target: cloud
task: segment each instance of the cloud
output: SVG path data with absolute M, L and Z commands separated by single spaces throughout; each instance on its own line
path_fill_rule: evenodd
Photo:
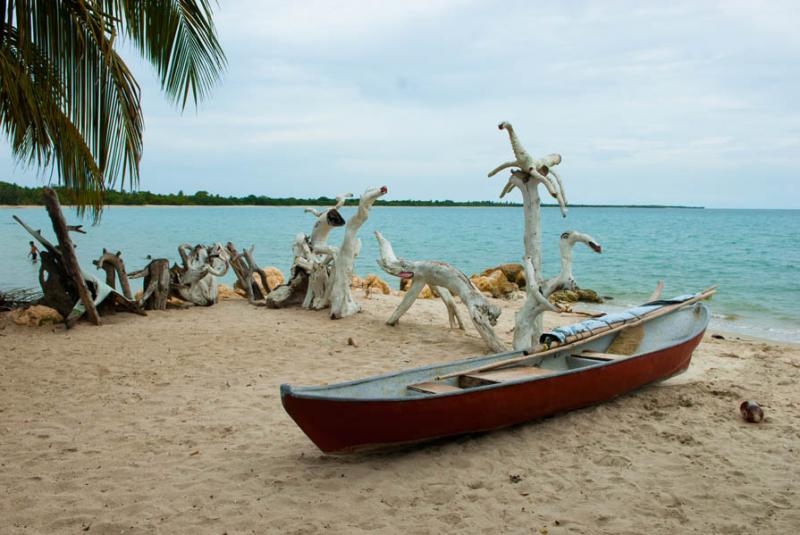
M 224 3 L 216 21 L 231 64 L 223 82 L 197 112 L 177 113 L 161 95 L 150 67 L 131 61 L 143 88 L 146 129 L 141 186 L 156 191 L 207 189 L 224 194 L 260 193 L 317 196 L 386 183 L 393 195 L 422 198 L 495 199 L 502 184 L 486 179 L 487 171 L 512 156 L 506 136 L 495 128 L 500 120 L 511 120 L 532 154 L 559 152 L 564 156 L 561 173 L 573 202 L 620 202 L 696 203 L 711 206 L 800 206 L 799 188 L 786 187 L 800 170 L 800 115 L 794 102 L 800 89 L 799 11 L 794 2 L 678 2 L 665 4 L 569 2 L 565 3 L 424 1 L 395 3 L 354 1 L 289 3 L 250 0 Z M 30 174 L 14 172 L 5 145 L 0 150 L 0 169 L 23 181 L 36 181 Z M 759 168 L 758 192 L 751 185 L 753 168 Z

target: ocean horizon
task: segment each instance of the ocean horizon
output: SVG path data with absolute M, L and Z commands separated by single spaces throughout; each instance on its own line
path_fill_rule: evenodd
M 553 207 L 542 208 L 542 244 L 544 277 L 553 277 L 559 272 L 559 235 L 571 229 L 592 235 L 604 248 L 599 255 L 580 245 L 576 246 L 573 270 L 578 285 L 614 298 L 593 308 L 614 310 L 642 303 L 661 279 L 665 282 L 664 296 L 698 291 L 716 283 L 720 289 L 709 303 L 713 314 L 712 329 L 776 340 L 800 343 L 800 285 L 796 283 L 800 258 L 800 209 L 715 209 L 604 207 L 572 207 L 566 219 Z M 139 206 L 117 205 L 107 207 L 99 223 L 92 226 L 90 216 L 81 221 L 72 209 L 64 209 L 69 223 L 83 222 L 88 235 L 73 234 L 81 266 L 94 269 L 90 261 L 99 257 L 103 248 L 122 252 L 128 272 L 144 267 L 147 255 L 178 261 L 177 245 L 233 241 L 239 249 L 255 245 L 255 258 L 261 267 L 276 266 L 287 275 L 292 261 L 291 241 L 298 232 L 310 233 L 315 218 L 303 212 L 302 206 Z M 423 207 L 375 206 L 359 234 L 364 245 L 354 267 L 357 275 L 377 274 L 396 289 L 398 282 L 377 267 L 378 247 L 372 232 L 379 229 L 392 243 L 399 257 L 446 261 L 470 275 L 501 263 L 520 262 L 523 252 L 523 215 L 521 207 Z M 43 207 L 0 206 L 0 244 L 7 253 L 0 258 L 0 289 L 38 288 L 38 268 L 27 260 L 29 234 L 10 218 L 14 214 L 52 238 L 51 224 Z M 329 242 L 335 246 L 342 240 L 343 228 L 333 230 Z M 347 220 L 355 211 L 354 206 L 340 209 Z M 231 284 L 234 278 L 231 272 L 223 280 Z M 139 289 L 142 280 L 135 280 L 132 286 Z

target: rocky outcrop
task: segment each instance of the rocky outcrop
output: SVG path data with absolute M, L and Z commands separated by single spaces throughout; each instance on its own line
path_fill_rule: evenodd
M 578 288 L 574 290 L 560 290 L 555 292 L 549 296 L 549 301 L 552 303 L 571 303 L 580 302 L 601 303 L 605 302 L 603 300 L 594 290 Z
M 63 316 L 53 308 L 41 305 L 35 305 L 24 309 L 17 309 L 10 311 L 9 316 L 16 325 L 34 327 L 45 325 L 49 325 L 65 321 Z
M 516 284 L 520 288 L 524 288 L 526 283 L 524 271 L 522 264 L 516 263 L 510 263 L 506 264 L 502 264 L 485 270 L 479 276 L 488 276 L 497 270 L 502 271 L 508 281 Z
M 363 289 L 368 296 L 371 293 L 381 293 L 385 295 L 391 294 L 391 290 L 389 284 L 374 274 L 369 274 L 363 279 L 355 275 L 352 276 L 351 281 L 351 288 L 358 289 Z
M 218 288 L 218 298 L 224 300 L 235 298 L 247 298 L 246 292 L 242 289 L 236 290 L 235 289 L 221 283 Z
M 519 290 L 519 286 L 514 282 L 510 282 L 504 271 L 500 269 L 497 269 L 488 273 L 485 270 L 481 276 L 474 276 L 470 279 L 473 283 L 481 292 L 485 292 L 496 298 L 504 298 L 509 296 Z
M 427 284 L 420 293 L 418 297 L 420 299 L 426 299 L 439 298 L 439 294 L 434 290 L 432 290 Z M 400 278 L 400 290 L 404 292 L 408 290 L 411 285 L 413 281 L 413 278 Z
M 265 275 L 269 288 L 267 289 L 263 288 L 261 277 L 255 275 L 253 279 L 262 291 L 263 294 L 266 295 L 278 286 L 284 284 L 285 278 L 282 272 L 278 268 L 271 266 L 258 270 Z M 240 295 L 247 296 L 246 289 L 242 287 L 241 283 L 237 280 L 234 286 L 234 290 Z

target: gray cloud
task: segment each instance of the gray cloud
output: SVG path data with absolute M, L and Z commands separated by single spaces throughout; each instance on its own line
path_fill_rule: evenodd
M 216 20 L 231 64 L 224 82 L 199 110 L 178 114 L 160 95 L 150 68 L 132 61 L 142 84 L 146 126 L 141 188 L 162 192 L 205 189 L 225 194 L 261 193 L 278 196 L 315 196 L 387 183 L 394 198 L 496 199 L 502 179 L 487 179 L 486 172 L 511 155 L 506 136 L 495 128 L 500 120 L 511 120 L 532 153 L 562 152 L 562 172 L 572 203 L 666 203 L 737 207 L 800 207 L 800 189 L 793 184 L 800 166 L 800 115 L 794 101 L 799 92 L 800 14 L 796 2 L 684 2 L 643 6 L 638 2 L 427 2 L 228 2 L 221 7 Z M 29 184 L 40 182 L 32 171 L 15 168 L 4 144 L 0 150 L 0 167 L 8 178 Z

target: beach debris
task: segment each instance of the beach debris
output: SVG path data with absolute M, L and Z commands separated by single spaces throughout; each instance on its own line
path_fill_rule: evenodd
M 523 478 L 522 477 L 521 475 L 517 474 L 510 474 L 509 476 L 509 480 L 510 482 L 515 484 L 521 482 Z
M 764 412 L 761 406 L 757 402 L 750 400 L 742 402 L 739 407 L 741 416 L 745 421 L 753 423 L 761 423 L 764 419 Z
M 5 291 L 0 291 L 0 311 L 8 311 L 19 308 L 25 308 L 38 303 L 43 297 L 41 292 L 34 289 L 24 288 L 18 288 Z
M 725 340 L 725 338 L 723 335 L 717 334 L 712 334 L 711 337 L 712 339 Z
M 390 242 L 383 237 L 377 230 L 375 234 L 380 247 L 379 266 L 389 274 L 403 278 L 412 278 L 413 282 L 400 304 L 387 321 L 387 325 L 396 325 L 400 318 L 412 305 L 426 284 L 438 292 L 447 309 L 451 329 L 458 327 L 462 329 L 464 324 L 453 297 L 454 294 L 458 296 L 470 312 L 470 316 L 475 327 L 492 352 L 501 352 L 507 350 L 493 329 L 501 312 L 500 308 L 489 303 L 487 299 L 475 286 L 464 273 L 446 263 L 433 261 L 409 261 L 396 257 Z
M 355 347 L 358 347 L 358 345 L 354 339 L 355 338 L 349 337 L 348 337 L 347 341 L 347 345 Z

